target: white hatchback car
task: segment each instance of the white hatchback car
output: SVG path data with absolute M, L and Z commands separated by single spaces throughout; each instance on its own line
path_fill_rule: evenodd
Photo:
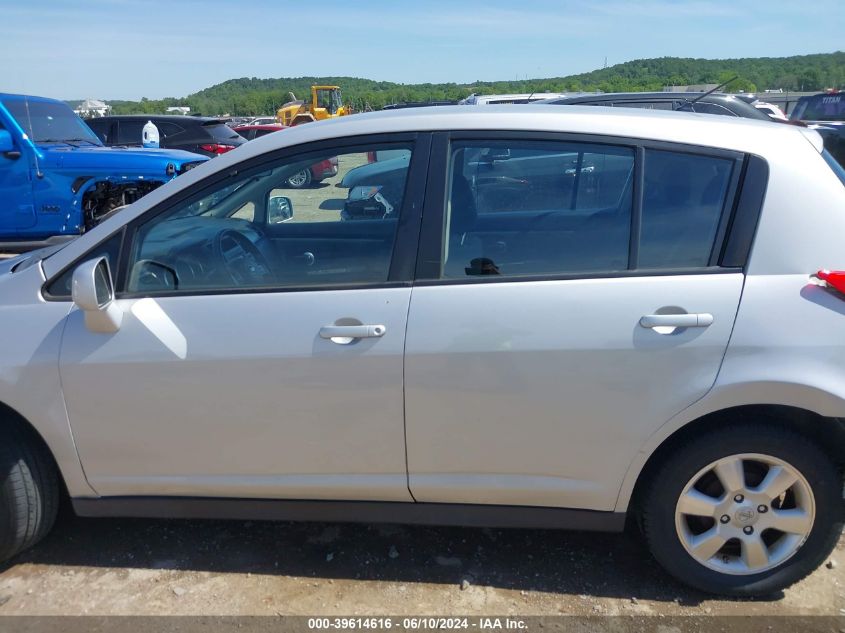
M 478 109 L 447 107 L 382 112 L 311 124 L 262 138 L 198 167 L 116 214 L 71 243 L 0 264 L 0 475 L 0 556 L 8 558 L 46 535 L 64 487 L 79 515 L 378 521 L 605 530 L 639 526 L 657 560 L 679 579 L 703 590 L 732 595 L 768 594 L 799 580 L 825 560 L 841 533 L 845 401 L 845 284 L 836 270 L 845 269 L 845 174 L 825 152 L 815 131 L 723 117 L 626 109 L 513 106 Z M 338 157 L 339 173 L 320 188 L 301 192 L 285 188 L 289 175 L 326 157 Z

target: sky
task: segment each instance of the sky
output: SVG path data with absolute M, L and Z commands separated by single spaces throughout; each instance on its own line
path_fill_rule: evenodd
M 318 0 L 313 2 L 188 0 L 0 0 L 0 92 L 25 93 L 64 99 L 126 99 L 180 97 L 235 77 L 351 76 L 403 83 L 484 81 L 564 76 L 636 59 L 667 56 L 714 58 L 784 56 L 845 50 L 845 0 L 815 0 L 810 4 L 795 0 L 633 0 L 482 0 Z

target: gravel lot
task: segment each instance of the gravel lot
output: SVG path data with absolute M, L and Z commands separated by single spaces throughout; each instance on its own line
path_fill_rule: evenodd
M 0 615 L 22 614 L 33 615 L 272 615 L 276 614 L 325 615 L 485 615 L 660 615 L 840 615 L 845 607 L 845 539 L 841 540 L 829 563 L 780 596 L 764 601 L 725 601 L 692 591 L 669 579 L 636 540 L 630 536 L 529 530 L 500 530 L 345 524 L 300 524 L 255 522 L 80 519 L 65 511 L 54 531 L 43 543 L 0 568 Z

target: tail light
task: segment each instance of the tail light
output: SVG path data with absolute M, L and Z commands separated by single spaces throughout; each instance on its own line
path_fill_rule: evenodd
M 845 271 L 839 271 L 819 270 L 814 276 L 825 282 L 828 286 L 837 290 L 842 293 L 845 293 Z
M 207 152 L 217 155 L 223 154 L 234 149 L 237 146 L 225 144 L 211 143 L 212 144 L 206 144 L 200 145 L 201 149 Z
M 377 162 L 377 156 L 375 151 L 368 151 L 367 154 L 367 161 L 368 163 L 372 163 Z

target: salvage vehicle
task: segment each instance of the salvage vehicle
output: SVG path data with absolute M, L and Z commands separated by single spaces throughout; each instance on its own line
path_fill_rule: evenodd
M 736 596 L 767 595 L 797 582 L 826 560 L 842 533 L 845 406 L 845 174 L 809 128 L 690 113 L 510 105 L 477 109 L 458 106 L 371 113 L 270 134 L 188 172 L 54 252 L 34 253 L 0 263 L 0 473 L 0 558 L 9 558 L 42 538 L 52 526 L 63 489 L 78 515 L 396 522 L 641 532 L 655 558 L 676 578 L 702 590 Z M 284 196 L 286 178 L 321 159 L 339 156 L 340 180 L 374 151 L 406 151 L 402 200 L 391 213 L 342 222 L 342 200 Z M 493 188 L 509 192 L 514 177 L 533 185 L 491 207 Z M 361 186 L 385 187 L 377 161 Z
M 180 151 L 119 149 L 105 148 L 91 130 L 65 102 L 39 97 L 0 93 L 0 248 L 19 251 L 70 238 L 90 229 L 111 212 L 133 202 L 207 159 L 201 156 Z
M 140 147 L 142 143 L 142 129 L 150 120 L 159 130 L 161 148 L 183 150 L 212 158 L 230 151 L 246 142 L 227 125 L 225 120 L 216 118 L 180 115 L 113 115 L 85 120 L 106 146 Z

